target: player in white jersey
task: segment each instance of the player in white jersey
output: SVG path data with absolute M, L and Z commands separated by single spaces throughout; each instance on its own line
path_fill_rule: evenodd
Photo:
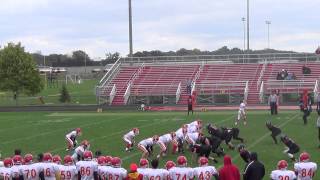
M 188 132 L 191 133 L 196 132 L 200 132 L 202 128 L 202 120 L 198 119 L 194 121 L 186 125 L 188 125 Z
M 21 156 L 20 155 L 16 155 L 12 158 L 13 162 L 13 167 L 12 165 L 11 170 L 13 178 L 22 178 L 22 172 L 21 174 L 22 168 L 22 164 L 23 160 Z
M 113 157 L 112 160 L 112 168 L 110 168 L 109 172 L 107 174 L 108 180 L 124 180 L 127 176 L 127 170 L 123 168 L 121 168 L 121 163 L 122 165 L 121 159 L 118 157 Z
M 5 158 L 3 162 L 4 166 L 5 167 L 0 167 L 0 179 L 7 180 L 11 180 L 13 178 L 11 168 L 13 166 L 12 159 L 10 158 Z
M 186 138 L 187 143 L 190 145 L 195 145 L 197 140 L 198 140 L 204 135 L 201 133 L 195 132 L 197 133 L 187 133 Z
M 148 171 L 150 170 L 149 165 L 149 161 L 146 159 L 140 159 L 139 166 L 139 168 L 137 170 L 138 173 L 143 175 L 143 179 L 146 180 L 147 180 L 147 176 L 146 176 Z
M 62 161 L 60 156 L 58 155 L 54 155 L 52 158 L 53 163 L 58 164 L 56 165 L 61 165 L 61 161 Z
M 205 157 L 200 157 L 198 161 L 199 167 L 194 168 L 194 176 L 199 180 L 209 180 L 213 178 L 211 177 L 215 177 L 216 180 L 219 178 L 218 175 L 218 173 L 215 167 L 211 166 L 208 166 L 208 159 Z
M 72 157 L 75 163 L 76 162 L 77 162 L 83 159 L 83 153 L 87 150 L 89 150 L 90 146 L 89 142 L 87 140 L 83 140 L 81 143 L 81 145 L 76 148 L 72 156 Z
M 276 170 L 272 171 L 271 175 L 271 179 L 274 180 L 295 180 L 296 178 L 296 176 L 294 172 L 290 170 L 287 170 L 287 166 L 288 166 L 287 162 L 284 160 L 282 160 L 278 162 L 278 170 Z
M 41 165 L 42 164 L 34 163 L 33 162 L 33 156 L 30 154 L 26 154 L 24 158 L 24 165 L 22 165 L 21 169 L 21 173 L 23 176 L 24 180 L 37 180 L 42 179 L 44 178 L 43 169 Z
M 187 126 L 182 126 L 182 127 L 178 129 L 175 133 L 176 133 L 176 140 L 178 144 L 178 152 L 183 153 L 184 149 L 183 146 L 185 139 L 185 137 L 187 133 Z
M 177 167 L 174 167 L 169 170 L 170 179 L 173 180 L 192 180 L 194 178 L 193 169 L 185 166 L 187 166 L 187 160 L 185 156 L 179 156 L 177 159 Z
M 317 164 L 313 162 L 309 162 L 310 158 L 309 154 L 305 152 L 304 152 L 300 154 L 300 158 L 299 159 L 300 161 L 294 164 L 294 168 L 295 172 L 298 177 L 298 180 L 312 180 L 312 179 L 314 176 L 317 169 Z
M 92 161 L 93 157 L 93 155 L 91 151 L 85 151 L 83 155 L 84 158 L 85 159 L 76 163 L 76 167 L 78 172 L 78 179 L 85 180 L 98 180 L 98 163 L 94 161 Z
M 173 161 L 169 160 L 170 161 L 167 161 L 165 165 L 165 169 L 169 171 L 170 169 L 176 166 L 176 165 Z M 170 178 L 169 176 L 168 180 Z
M 98 174 L 100 178 L 100 180 L 107 180 L 107 172 L 112 168 L 109 166 L 107 166 L 107 161 L 105 156 L 99 156 L 98 159 Z
M 146 174 L 148 180 L 167 180 L 169 177 L 169 171 L 168 171 L 164 169 L 158 169 L 159 162 L 158 159 L 155 159 L 151 161 L 151 164 L 152 168 L 149 168 L 151 169 L 147 172 L 147 176 Z
M 43 169 L 44 178 L 47 180 L 60 180 L 60 171 L 58 165 L 52 162 L 52 157 L 51 153 L 45 153 L 43 156 L 43 163 L 41 163 L 41 165 Z
M 237 125 L 242 118 L 244 125 L 246 125 L 247 121 L 246 122 L 247 117 L 246 119 L 246 114 L 245 110 L 246 108 L 246 104 L 245 100 L 243 100 L 240 105 L 239 108 L 237 120 L 236 119 L 235 125 Z
M 81 136 L 81 129 L 79 128 L 77 128 L 67 134 L 66 135 L 65 137 L 67 142 L 67 146 L 66 151 L 72 150 L 72 149 L 76 147 L 77 142 L 76 138 L 79 136 Z
M 125 151 L 129 151 L 132 150 L 135 141 L 134 140 L 135 136 L 139 135 L 139 129 L 137 128 L 133 128 L 132 130 L 127 133 L 123 136 L 123 139 L 125 143 L 126 149 L 125 147 Z
M 150 153 L 150 148 L 152 148 L 152 146 L 158 142 L 159 138 L 159 136 L 158 135 L 154 135 L 152 138 L 148 138 L 143 140 L 138 143 L 138 148 L 141 152 L 142 150 L 142 158 L 146 158 L 149 157 L 149 156 L 151 152 Z
M 176 136 L 175 132 L 171 132 L 171 133 L 166 134 L 159 137 L 159 139 L 158 143 L 160 147 L 160 155 L 159 153 L 158 157 L 163 156 L 165 156 L 167 151 L 167 148 L 169 144 L 172 144 L 172 149 L 173 147 L 172 152 L 174 154 L 176 152 L 178 145 L 176 138 Z
M 61 180 L 77 180 L 78 174 L 76 167 L 73 163 L 72 157 L 70 155 L 66 155 L 64 158 L 64 165 L 61 165 L 60 168 L 60 172 Z

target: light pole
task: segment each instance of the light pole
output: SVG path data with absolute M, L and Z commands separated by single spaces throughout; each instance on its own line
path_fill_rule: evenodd
M 249 35 L 249 0 L 247 0 L 247 50 L 248 52 L 246 53 L 249 53 L 250 46 L 249 37 L 250 33 Z
M 267 20 L 267 21 L 264 22 L 267 24 L 267 33 L 268 37 L 267 35 L 268 39 L 268 46 L 267 46 L 269 50 L 270 48 L 270 30 L 269 32 L 271 21 Z
M 43 63 L 44 67 L 46 66 L 45 59 L 46 61 L 45 56 L 46 55 L 43 55 Z
M 243 16 L 242 19 L 241 19 L 243 23 L 243 52 L 245 52 L 245 48 L 246 48 L 245 44 L 246 38 L 246 23 L 245 25 L 246 20 Z
M 129 6 L 129 57 L 132 57 L 133 52 L 132 37 L 132 13 L 131 0 L 128 0 Z

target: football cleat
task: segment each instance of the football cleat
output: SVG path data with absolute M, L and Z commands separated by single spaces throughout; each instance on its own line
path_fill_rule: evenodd
M 61 157 L 59 155 L 55 155 L 52 157 L 52 161 L 57 164 L 61 164 Z
M 85 161 L 86 160 L 92 160 L 93 156 L 92 152 L 90 151 L 85 151 L 83 155 Z
M 32 164 L 33 158 L 32 154 L 27 154 L 24 156 L 24 160 L 25 164 L 30 164 L 31 162 Z
M 198 161 L 199 166 L 209 165 L 208 164 L 208 159 L 205 157 L 200 157 Z
M 287 161 L 283 160 L 280 160 L 277 165 L 278 167 L 278 169 L 286 169 L 288 165 Z
M 43 160 L 46 162 L 51 162 L 52 160 L 52 154 L 50 153 L 45 153 L 43 156 Z
M 21 165 L 23 161 L 22 157 L 19 155 L 15 155 L 12 159 L 14 165 Z
M 167 170 L 171 169 L 171 168 L 176 166 L 176 164 L 172 161 L 167 161 L 165 165 L 165 167 Z
M 184 156 L 179 156 L 177 159 L 177 163 L 179 166 L 183 166 L 187 164 L 187 158 Z
M 64 164 L 67 165 L 71 165 L 73 162 L 72 157 L 70 155 L 66 155 L 64 158 Z
M 3 162 L 5 167 L 9 168 L 13 166 L 13 162 L 11 158 L 5 158 Z
M 149 164 L 149 161 L 146 159 L 140 159 L 139 166 L 142 167 L 143 167 L 147 168 Z
M 113 157 L 111 162 L 113 167 L 120 167 L 122 162 L 120 158 L 118 157 Z
M 301 153 L 299 158 L 300 162 L 308 162 L 310 158 L 310 155 L 306 152 L 302 152 L 304 153 Z
M 107 166 L 111 166 L 112 165 L 111 161 L 112 163 L 112 157 L 110 156 L 105 156 L 106 164 Z

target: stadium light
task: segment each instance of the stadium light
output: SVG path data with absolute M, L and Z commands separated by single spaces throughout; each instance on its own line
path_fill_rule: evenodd
M 250 45 L 249 40 L 249 34 L 250 36 L 249 31 L 249 0 L 247 0 L 247 50 L 249 54 Z
M 132 37 L 132 13 L 131 0 L 128 0 L 129 8 L 129 57 L 132 57 L 133 52 Z
M 269 50 L 270 48 L 270 30 L 269 32 L 271 21 L 267 20 L 267 21 L 264 22 L 268 25 L 267 26 L 268 40 L 268 46 L 267 46 Z
M 245 25 L 246 20 L 243 16 L 242 19 L 241 19 L 243 23 L 243 52 L 245 52 L 246 46 L 245 47 L 246 35 L 246 23 Z

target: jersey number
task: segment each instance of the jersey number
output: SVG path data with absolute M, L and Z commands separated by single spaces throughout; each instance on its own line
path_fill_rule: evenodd
M 31 178 L 35 178 L 36 176 L 36 170 L 34 169 L 30 169 L 32 170 L 26 169 L 28 170 L 25 170 L 26 175 L 28 179 Z
M 49 177 L 50 175 L 51 177 L 51 173 L 50 168 L 47 168 L 45 171 L 45 176 Z
M 307 169 L 302 169 L 301 172 L 301 176 L 304 177 L 309 176 L 311 178 L 313 176 L 313 172 L 312 169 L 309 169 L 307 172 Z
M 279 178 L 278 176 L 279 180 L 289 180 L 289 176 L 279 176 Z
M 89 176 L 90 176 L 91 172 L 90 167 L 86 167 L 85 169 L 85 167 L 81 167 L 80 172 L 81 176 L 86 176 L 84 175 Z
M 69 171 L 61 171 L 61 179 L 71 179 L 71 172 Z
M 199 176 L 199 180 L 210 180 L 211 179 L 211 175 L 209 171 L 204 171 L 206 172 L 201 172 Z
M 161 180 L 161 178 L 158 174 L 158 176 L 151 176 L 149 180 Z
M 177 172 L 176 177 L 177 175 L 177 180 L 186 180 L 187 178 L 186 179 L 186 175 L 185 173 L 182 177 L 180 173 L 179 175 Z
M 119 179 L 119 175 L 115 175 L 109 174 L 109 180 L 118 180 Z

